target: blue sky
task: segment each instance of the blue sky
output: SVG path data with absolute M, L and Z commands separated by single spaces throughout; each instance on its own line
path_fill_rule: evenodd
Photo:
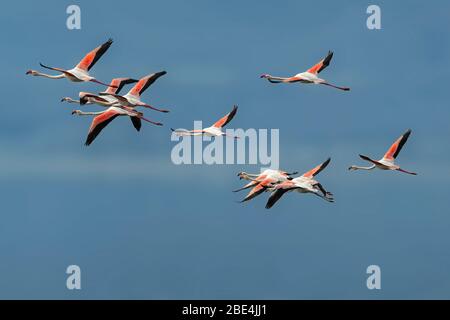
M 2 4 L 0 31 L 3 40 L 1 85 L 3 111 L 0 120 L 0 183 L 1 199 L 0 250 L 0 298 L 115 299 L 337 299 L 437 299 L 450 298 L 449 207 L 448 187 L 450 180 L 448 81 L 450 42 L 445 32 L 450 28 L 450 4 L 439 0 L 425 7 L 422 1 L 379 2 L 233 1 L 132 1 L 113 3 L 102 1 L 45 1 L 38 4 L 19 1 Z M 266 194 L 246 204 L 235 203 L 244 196 L 230 192 L 241 185 L 235 174 L 240 171 L 258 171 L 260 166 L 174 166 L 170 160 L 170 127 L 186 127 L 196 119 L 209 123 L 232 108 L 233 103 L 240 107 L 229 128 L 280 128 L 280 160 L 282 169 L 306 171 L 330 156 L 333 162 L 318 178 L 336 197 L 334 205 L 309 195 L 289 194 L 270 211 L 264 209 Z M 38 63 L 70 68 L 88 51 L 111 37 L 116 41 L 92 70 L 92 74 L 104 82 L 118 76 L 140 77 L 163 69 L 169 72 L 144 94 L 144 100 L 171 109 L 171 114 L 145 113 L 166 125 L 160 128 L 145 124 L 138 135 L 127 119 L 116 119 L 89 148 L 83 145 L 91 118 L 71 116 L 72 105 L 59 103 L 61 96 L 76 97 L 79 91 L 98 92 L 98 85 L 24 76 L 27 69 L 39 69 Z M 347 93 L 320 86 L 272 85 L 258 77 L 263 73 L 289 75 L 301 72 L 322 58 L 329 49 L 335 52 L 331 65 L 322 74 L 327 80 L 353 88 Z M 361 163 L 358 153 L 380 157 L 394 140 L 409 127 L 413 132 L 397 161 L 407 169 L 420 173 L 416 177 L 393 172 L 347 172 L 348 165 Z M 82 267 L 82 291 L 67 291 L 65 268 L 72 263 Z M 371 31 L 366 28 L 366 7 L 378 3 L 382 13 L 382 30 Z M 375 263 L 382 269 L 382 289 L 371 291 L 366 288 L 366 268 Z M 66 6 L 77 3 L 81 8 L 82 30 L 66 29 Z

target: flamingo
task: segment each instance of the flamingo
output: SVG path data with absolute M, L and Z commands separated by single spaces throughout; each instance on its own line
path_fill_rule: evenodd
M 311 193 L 316 195 L 320 197 L 329 202 L 334 202 L 333 194 L 325 190 L 321 184 L 313 178 L 327 167 L 331 160 L 329 157 L 326 161 L 305 173 L 301 176 L 293 179 L 282 182 L 274 186 L 269 186 L 273 191 L 266 204 L 266 209 L 270 209 L 286 192 L 294 191 L 294 190 L 300 193 Z
M 333 52 L 329 51 L 327 56 L 315 65 L 309 69 L 305 72 L 299 73 L 291 77 L 286 78 L 284 77 L 275 77 L 268 74 L 264 74 L 259 77 L 262 78 L 266 78 L 269 82 L 274 83 L 292 83 L 299 82 L 309 84 L 320 84 L 325 85 L 341 90 L 349 92 L 350 88 L 337 86 L 329 83 L 325 80 L 318 77 L 318 74 L 328 66 L 333 56 Z
M 238 173 L 239 178 L 252 181 L 243 187 L 233 191 L 236 192 L 253 187 L 249 194 L 240 202 L 244 202 L 252 199 L 268 189 L 271 184 L 277 184 L 292 178 L 289 176 L 295 174 L 298 172 L 288 173 L 284 171 L 269 169 L 267 169 L 258 175 L 259 174 L 250 174 L 243 172 Z
M 84 112 L 80 110 L 76 110 L 72 111 L 72 114 L 80 115 L 93 115 L 95 116 L 93 120 L 89 129 L 87 138 L 84 145 L 88 146 L 92 143 L 102 130 L 114 119 L 119 116 L 129 116 L 131 120 L 133 125 L 137 131 L 140 131 L 141 125 L 141 120 L 160 126 L 162 125 L 161 123 L 152 121 L 143 117 L 143 113 L 135 111 L 133 108 L 120 106 L 112 106 L 105 110 L 100 112 Z
M 140 107 L 138 106 L 149 108 L 157 111 L 166 113 L 170 111 L 166 110 L 155 108 L 141 101 L 140 98 L 141 94 L 152 84 L 160 77 L 166 74 L 166 71 L 162 71 L 160 72 L 154 73 L 146 76 L 140 79 L 136 84 L 126 95 L 122 96 L 116 93 L 106 92 L 99 93 L 100 96 L 111 96 L 117 99 L 118 103 L 119 103 L 123 106 L 132 107 Z
M 212 136 L 228 136 L 224 131 L 223 133 L 222 128 L 232 120 L 236 113 L 238 108 L 235 104 L 232 110 L 227 114 L 220 119 L 211 126 L 200 130 L 176 130 L 172 128 L 171 129 L 176 135 L 181 136 L 197 136 L 201 135 Z M 233 138 L 238 138 L 237 136 Z
M 413 175 L 417 175 L 417 173 L 404 170 L 394 163 L 394 161 L 400 152 L 402 148 L 408 139 L 411 133 L 411 129 L 408 129 L 405 133 L 398 138 L 391 146 L 385 154 L 382 159 L 378 160 L 374 160 L 364 155 L 359 155 L 362 159 L 368 161 L 372 163 L 372 165 L 368 167 L 364 167 L 353 165 L 349 167 L 349 170 L 371 170 L 377 167 L 378 168 L 384 170 L 394 170 Z
M 79 95 L 80 100 L 76 100 L 69 97 L 65 97 L 61 99 L 61 103 L 65 101 L 71 103 L 76 103 L 81 105 L 88 104 L 98 104 L 102 106 L 111 106 L 118 103 L 116 99 L 110 96 L 106 96 L 102 97 L 101 96 L 86 92 L 80 92 Z M 139 81 L 134 79 L 128 78 L 115 78 L 111 81 L 110 85 L 105 92 L 115 94 L 120 92 L 124 85 L 137 82 Z
M 44 65 L 40 63 L 41 67 L 52 70 L 62 73 L 58 75 L 50 75 L 46 74 L 33 70 L 29 70 L 25 73 L 28 75 L 46 77 L 52 79 L 57 79 L 66 78 L 73 82 L 94 82 L 105 86 L 109 86 L 91 76 L 87 73 L 108 49 L 113 42 L 111 38 L 108 41 L 93 50 L 86 55 L 73 69 L 67 70 L 59 68 L 49 67 Z

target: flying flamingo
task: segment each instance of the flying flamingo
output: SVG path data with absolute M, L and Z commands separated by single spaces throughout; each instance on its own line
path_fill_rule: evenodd
M 400 168 L 399 166 L 394 163 L 394 161 L 400 152 L 402 148 L 408 139 L 411 133 L 411 129 L 409 129 L 394 142 L 385 154 L 382 159 L 378 160 L 374 160 L 368 157 L 363 155 L 359 155 L 362 159 L 374 163 L 368 167 L 362 167 L 354 165 L 350 166 L 348 170 L 371 170 L 376 167 L 383 170 L 396 170 L 405 173 L 413 175 L 417 175 L 417 173 L 411 172 L 405 170 Z
M 93 115 L 95 116 L 91 124 L 85 144 L 87 147 L 91 144 L 103 129 L 114 119 L 119 116 L 129 116 L 131 120 L 133 125 L 137 131 L 140 131 L 141 125 L 141 120 L 146 121 L 155 125 L 161 126 L 162 124 L 158 122 L 154 122 L 143 117 L 143 113 L 136 111 L 129 107 L 116 107 L 114 106 L 100 112 L 84 112 L 80 110 L 76 110 L 72 111 L 72 114 L 80 115 Z
M 220 119 L 211 126 L 200 130 L 179 130 L 181 129 L 176 130 L 172 128 L 171 129 L 176 135 L 181 136 L 197 136 L 201 135 L 212 136 L 228 136 L 224 131 L 223 133 L 222 128 L 232 120 L 236 113 L 238 108 L 236 105 L 234 105 L 232 111 L 227 114 Z M 233 138 L 238 138 L 237 136 Z
M 233 191 L 236 192 L 253 187 L 249 194 L 240 202 L 244 202 L 252 199 L 265 191 L 269 188 L 271 184 L 277 184 L 292 178 L 289 176 L 298 173 L 296 172 L 292 173 L 288 173 L 284 171 L 269 169 L 267 169 L 258 175 L 259 174 L 249 174 L 241 171 L 238 175 L 241 179 L 250 180 L 252 181 L 243 187 Z
M 301 176 L 293 179 L 282 182 L 274 186 L 267 186 L 273 190 L 273 191 L 266 204 L 266 209 L 270 209 L 286 192 L 294 191 L 294 190 L 300 193 L 311 193 L 316 195 L 320 197 L 329 202 L 335 202 L 332 193 L 326 191 L 320 183 L 314 179 L 315 176 L 328 166 L 331 160 L 329 157 L 325 162 L 317 166 L 309 171 L 305 173 Z
M 44 68 L 60 72 L 62 74 L 56 75 L 50 75 L 46 74 L 33 70 L 29 70 L 25 73 L 34 76 L 41 76 L 46 77 L 52 79 L 60 79 L 65 77 L 71 81 L 76 82 L 94 82 L 103 85 L 108 86 L 108 85 L 95 79 L 94 77 L 90 76 L 88 72 L 101 57 L 108 49 L 113 42 L 111 38 L 108 41 L 93 50 L 86 55 L 73 69 L 67 70 L 59 68 L 50 67 L 43 65 L 41 62 L 40 65 Z
M 79 95 L 80 100 L 76 100 L 69 97 L 65 97 L 61 99 L 61 103 L 65 101 L 71 103 L 76 103 L 81 105 L 88 104 L 98 104 L 102 106 L 111 106 L 118 103 L 116 99 L 111 96 L 107 96 L 101 97 L 101 96 L 86 92 L 80 92 Z M 138 82 L 139 81 L 134 79 L 128 78 L 116 78 L 111 81 L 110 85 L 105 92 L 113 94 L 119 93 L 123 86 L 127 84 Z
M 140 79 L 136 84 L 126 95 L 122 96 L 115 93 L 105 92 L 99 93 L 99 95 L 104 96 L 111 96 L 117 99 L 117 100 L 122 106 L 133 107 L 144 107 L 152 109 L 157 111 L 166 113 L 170 111 L 164 110 L 152 107 L 152 106 L 145 103 L 140 100 L 140 97 L 143 92 L 160 77 L 166 74 L 166 71 L 162 71 L 160 72 L 154 73 L 146 76 Z
M 340 87 L 329 83 L 325 80 L 318 77 L 318 74 L 328 66 L 333 56 L 333 52 L 329 51 L 327 56 L 315 65 L 309 69 L 305 72 L 299 73 L 294 76 L 286 78 L 284 77 L 275 77 L 268 74 L 264 74 L 259 77 L 262 78 L 266 78 L 269 82 L 274 83 L 292 83 L 299 82 L 309 84 L 320 84 L 329 86 L 338 89 L 348 91 L 351 89 L 347 87 Z

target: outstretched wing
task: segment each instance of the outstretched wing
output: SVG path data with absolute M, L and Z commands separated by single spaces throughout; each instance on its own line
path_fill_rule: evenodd
M 114 80 L 113 78 L 108 88 L 105 92 L 109 93 L 118 94 L 123 87 L 127 84 L 134 83 L 138 82 L 138 80 L 129 78 L 115 78 Z
M 307 71 L 307 72 L 315 74 L 318 74 L 328 66 L 333 56 L 333 52 L 331 51 L 329 51 L 326 57 L 319 62 L 308 70 Z
M 250 200 L 262 193 L 266 190 L 267 186 L 262 182 L 258 184 L 249 192 L 249 194 L 240 202 L 245 202 Z
M 57 71 L 62 73 L 66 75 L 66 76 L 75 77 L 72 73 L 63 69 L 54 67 L 50 67 L 45 65 L 41 63 L 40 62 L 40 66 L 47 69 Z
M 136 95 L 134 96 L 139 96 L 152 84 L 160 77 L 166 74 L 168 72 L 164 71 L 154 73 L 144 77 L 140 79 L 136 85 L 129 91 L 129 94 Z
M 315 176 L 319 173 L 324 169 L 325 169 L 330 162 L 331 160 L 331 158 L 328 158 L 326 161 L 319 165 L 307 172 L 303 174 L 303 177 L 310 178 L 314 177 Z
M 120 114 L 113 110 L 111 110 L 103 113 L 95 117 L 92 122 L 89 131 L 85 144 L 87 146 L 89 146 L 106 126 Z
M 386 165 L 382 163 L 381 163 L 378 161 L 370 158 L 370 157 L 363 155 L 359 154 L 360 158 L 366 161 L 368 161 L 380 167 L 386 167 Z
M 237 111 L 238 107 L 235 105 L 234 104 L 232 111 L 213 124 L 214 127 L 221 128 L 223 127 L 231 121 L 235 115 Z
M 137 131 L 140 131 L 142 124 L 141 119 L 137 117 L 133 116 L 130 117 L 130 118 L 134 127 Z
M 266 209 L 270 209 L 284 194 L 293 189 L 288 189 L 280 188 L 282 189 L 278 189 L 273 192 L 272 193 L 269 198 L 267 202 L 265 207 Z
M 409 137 L 411 133 L 411 129 L 408 129 L 404 134 L 395 141 L 389 149 L 384 156 L 384 159 L 391 160 L 391 161 L 395 159 L 398 155 L 404 145 Z
M 232 191 L 234 192 L 238 192 L 255 186 L 259 184 L 259 182 L 257 181 L 252 181 L 250 182 L 244 186 L 238 189 Z
M 114 41 L 110 38 L 109 40 L 100 46 L 96 48 L 90 52 L 80 61 L 76 67 L 86 71 L 89 71 L 94 65 L 108 49 Z

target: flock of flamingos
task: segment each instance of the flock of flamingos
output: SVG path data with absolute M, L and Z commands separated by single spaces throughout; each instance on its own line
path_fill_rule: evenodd
M 114 78 L 109 85 L 89 75 L 89 71 L 114 42 L 110 39 L 108 41 L 91 51 L 73 68 L 69 70 L 46 66 L 41 63 L 41 67 L 55 71 L 60 74 L 51 75 L 32 70 L 27 71 L 26 74 L 54 79 L 66 78 L 74 82 L 94 82 L 106 86 L 106 91 L 98 93 L 80 92 L 78 100 L 67 97 L 60 100 L 81 105 L 90 104 L 96 104 L 106 108 L 103 112 L 84 112 L 80 110 L 74 110 L 71 114 L 82 115 L 90 115 L 94 117 L 89 129 L 85 144 L 90 145 L 105 127 L 118 116 L 128 116 L 136 130 L 140 130 L 142 120 L 158 126 L 163 124 L 145 118 L 143 113 L 136 110 L 136 107 L 142 107 L 165 113 L 170 111 L 151 106 L 141 100 L 141 96 L 147 88 L 151 85 L 160 77 L 167 73 L 163 71 L 154 73 L 137 80 L 130 78 Z M 259 174 L 252 174 L 241 172 L 237 176 L 250 182 L 235 192 L 251 188 L 249 193 L 241 202 L 250 200 L 267 191 L 272 192 L 266 204 L 267 209 L 271 208 L 286 192 L 295 191 L 302 193 L 312 193 L 330 202 L 334 201 L 333 194 L 325 190 L 323 186 L 314 177 L 325 169 L 330 162 L 330 158 L 324 162 L 299 177 L 291 177 L 298 172 L 289 173 L 281 170 L 268 169 Z M 260 75 L 272 83 L 299 83 L 324 85 L 348 92 L 350 88 L 337 86 L 319 78 L 318 74 L 328 66 L 334 54 L 330 51 L 325 58 L 306 71 L 290 77 L 277 77 L 267 74 Z M 375 168 L 386 170 L 394 170 L 413 175 L 417 173 L 404 170 L 395 164 L 395 160 L 411 133 L 411 130 L 406 130 L 391 146 L 380 160 L 376 160 L 364 155 L 359 156 L 372 164 L 366 167 L 351 165 L 348 170 L 371 170 Z M 235 105 L 231 111 L 209 127 L 198 130 L 178 130 L 170 129 L 178 136 L 195 136 L 199 135 L 216 136 L 228 136 L 221 129 L 230 122 L 236 114 L 238 109 Z M 118 94 L 124 86 L 132 83 L 136 83 L 126 95 Z

